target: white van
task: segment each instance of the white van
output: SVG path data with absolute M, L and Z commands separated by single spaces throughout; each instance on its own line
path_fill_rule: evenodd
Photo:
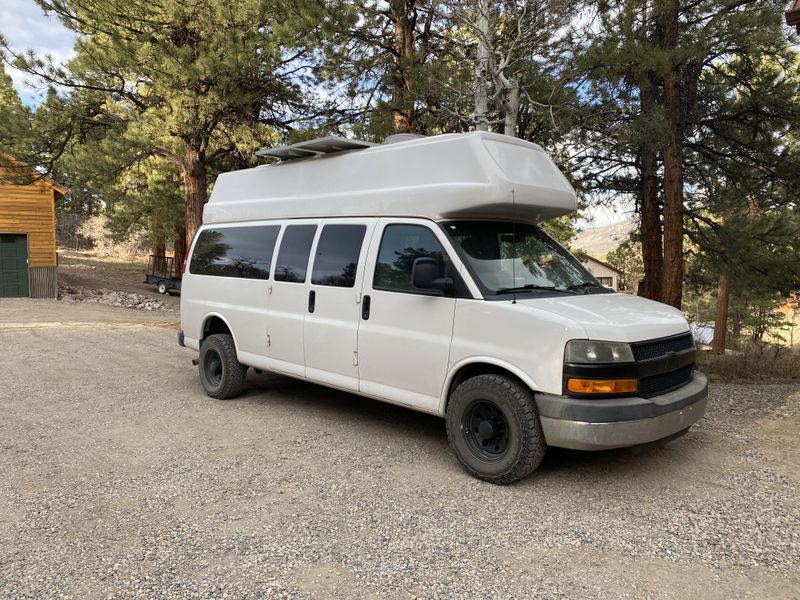
M 497 134 L 477 132 L 420 138 L 380 146 L 328 137 L 263 153 L 285 159 L 280 163 L 220 175 L 204 212 L 204 223 L 192 244 L 182 285 L 180 344 L 198 351 L 200 378 L 208 396 L 228 399 L 242 392 L 247 367 L 284 374 L 445 417 L 450 444 L 465 468 L 476 477 L 500 484 L 514 481 L 538 468 L 548 445 L 586 450 L 626 447 L 679 436 L 705 414 L 707 378 L 694 370 L 695 348 L 688 324 L 677 309 L 602 287 L 577 260 L 535 224 L 576 209 L 575 191 L 539 146 Z

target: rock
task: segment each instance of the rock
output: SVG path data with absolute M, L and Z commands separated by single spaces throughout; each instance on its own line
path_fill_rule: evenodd
M 69 304 L 83 302 L 101 304 L 113 306 L 146 310 L 164 310 L 169 308 L 166 304 L 158 300 L 149 298 L 143 295 L 106 289 L 80 288 L 75 288 L 68 286 L 61 286 L 59 300 Z

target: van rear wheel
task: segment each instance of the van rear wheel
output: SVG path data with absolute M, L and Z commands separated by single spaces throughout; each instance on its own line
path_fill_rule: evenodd
M 528 388 L 510 377 L 494 374 L 474 376 L 463 382 L 453 391 L 448 405 L 446 418 L 448 439 L 452 448 L 466 470 L 476 477 L 497 484 L 507 484 L 527 476 L 539 466 L 546 452 L 546 445 L 534 397 Z
M 232 336 L 228 334 L 214 334 L 204 339 L 200 348 L 199 369 L 201 382 L 207 395 L 219 399 L 228 399 L 239 395 L 243 389 L 247 367 L 238 361 L 234 342 Z

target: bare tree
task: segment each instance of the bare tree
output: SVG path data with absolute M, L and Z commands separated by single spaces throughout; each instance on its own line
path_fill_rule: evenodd
M 474 47 L 475 72 L 474 83 L 474 114 L 470 119 L 477 130 L 487 131 L 493 126 L 511 136 L 516 136 L 521 100 L 524 94 L 527 102 L 538 108 L 550 108 L 549 104 L 537 101 L 524 91 L 522 67 L 547 56 L 563 34 L 574 14 L 569 0 L 507 0 L 499 2 L 488 0 L 454 1 L 450 9 L 454 21 L 466 31 L 465 40 Z

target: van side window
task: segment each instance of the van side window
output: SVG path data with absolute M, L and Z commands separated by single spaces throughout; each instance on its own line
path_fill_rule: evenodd
M 293 225 L 287 226 L 282 239 L 277 261 L 274 277 L 276 281 L 281 281 L 301 283 L 305 282 L 311 246 L 317 229 L 317 225 Z
M 190 265 L 190 272 L 194 274 L 256 279 L 269 279 L 270 266 L 280 226 L 266 226 L 229 227 L 203 230 L 200 234 L 194 248 Z
M 426 227 L 419 225 L 392 224 L 387 226 L 384 230 L 379 251 L 373 282 L 373 289 L 420 293 L 412 284 L 412 268 L 415 259 L 421 257 L 434 258 L 438 264 L 440 277 L 447 276 L 449 261 L 448 255 L 432 231 Z
M 322 230 L 316 252 L 311 280 L 313 284 L 340 287 L 354 287 L 360 252 L 366 230 L 366 225 L 346 224 L 339 225 L 325 225 Z

